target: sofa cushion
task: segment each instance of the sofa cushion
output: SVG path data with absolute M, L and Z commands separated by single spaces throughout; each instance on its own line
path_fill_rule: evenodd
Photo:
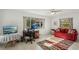
M 56 38 L 57 37 L 65 39 L 68 39 L 68 34 L 67 33 L 57 32 L 55 34 Z
M 64 32 L 67 33 L 68 33 L 69 29 L 64 29 Z
M 68 32 L 68 29 L 61 29 L 61 32 L 66 33 Z

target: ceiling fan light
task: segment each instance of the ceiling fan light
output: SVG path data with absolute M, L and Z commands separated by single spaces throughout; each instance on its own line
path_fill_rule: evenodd
M 54 12 L 51 13 L 52 15 L 56 13 Z

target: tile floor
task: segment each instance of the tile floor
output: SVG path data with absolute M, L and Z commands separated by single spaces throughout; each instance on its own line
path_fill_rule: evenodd
M 3 47 L 0 47 L 0 50 L 43 50 L 39 45 L 38 47 L 37 42 L 44 40 L 52 35 L 42 35 L 42 37 L 41 35 L 39 39 L 36 39 L 35 43 L 34 41 L 33 44 L 29 43 L 26 44 L 25 42 L 21 42 L 16 44 L 16 46 L 7 48 Z M 69 50 L 79 50 L 79 42 L 75 42 L 70 48 L 69 46 Z

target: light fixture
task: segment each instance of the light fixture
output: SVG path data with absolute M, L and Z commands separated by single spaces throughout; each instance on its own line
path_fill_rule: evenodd
M 55 12 L 51 12 L 51 15 L 57 14 Z
M 52 15 L 53 15 L 62 11 L 63 10 L 52 9 L 50 10 L 51 14 Z

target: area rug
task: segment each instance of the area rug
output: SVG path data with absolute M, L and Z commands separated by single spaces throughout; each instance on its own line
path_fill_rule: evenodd
M 75 42 L 67 40 L 63 40 L 57 43 L 47 40 L 42 40 L 44 41 L 41 41 L 37 43 L 42 49 L 47 50 L 68 50 L 68 48 Z
M 52 42 L 51 42 L 47 40 L 43 40 L 45 41 L 41 41 L 37 43 L 42 49 L 47 50 L 59 50 L 61 49 L 53 45 L 56 43 Z M 48 47 L 47 45 L 48 43 Z M 46 43 L 47 43 L 47 44 L 46 45 Z

